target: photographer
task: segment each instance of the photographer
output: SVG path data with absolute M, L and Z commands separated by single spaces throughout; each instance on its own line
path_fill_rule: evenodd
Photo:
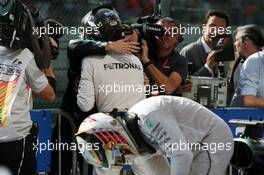
M 160 25 L 164 28 L 169 29 L 169 33 L 167 30 L 163 37 L 156 37 L 154 40 L 154 44 L 148 48 L 148 44 L 144 40 L 142 43 L 142 48 L 143 52 L 142 61 L 146 69 L 146 72 L 150 80 L 150 84 L 154 85 L 158 85 L 160 89 L 160 94 L 167 94 L 180 95 L 177 91 L 181 84 L 183 84 L 187 76 L 187 63 L 186 59 L 173 49 L 180 43 L 183 39 L 178 29 L 177 32 L 176 30 L 181 24 L 168 17 L 164 17 L 157 21 L 156 24 Z

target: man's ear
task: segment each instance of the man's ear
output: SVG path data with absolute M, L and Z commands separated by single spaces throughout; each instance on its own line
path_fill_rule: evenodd
M 250 41 L 251 40 L 247 37 L 245 37 L 242 39 L 242 43 L 248 45 Z

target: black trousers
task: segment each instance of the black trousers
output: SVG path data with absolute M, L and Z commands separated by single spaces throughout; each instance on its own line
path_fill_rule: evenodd
M 36 175 L 36 156 L 35 158 L 36 150 L 34 146 L 37 144 L 37 138 L 31 134 L 29 134 L 26 138 L 16 141 L 0 143 L 0 165 L 5 167 L 9 169 L 12 173 L 12 175 Z

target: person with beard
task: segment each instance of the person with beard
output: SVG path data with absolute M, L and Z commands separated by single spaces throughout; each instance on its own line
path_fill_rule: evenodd
M 220 11 L 214 10 L 212 10 L 207 13 L 206 14 L 203 21 L 203 33 L 205 34 L 196 41 L 186 46 L 181 50 L 180 54 L 187 58 L 188 62 L 192 63 L 192 70 L 188 71 L 192 74 L 190 75 L 209 77 L 213 77 L 217 75 L 218 62 L 216 62 L 215 57 L 215 55 L 220 51 L 218 50 L 213 50 L 213 42 L 212 38 L 224 30 L 227 31 L 227 27 L 229 26 L 229 20 L 228 16 L 224 13 Z M 224 71 L 226 75 L 227 73 L 227 63 L 223 63 L 225 64 L 225 69 Z
M 183 41 L 183 38 L 179 31 L 180 23 L 176 21 L 169 17 L 164 17 L 157 21 L 156 24 L 160 25 L 166 29 L 164 36 L 160 38 L 156 37 L 154 42 L 151 46 L 143 40 L 142 43 L 142 49 L 143 53 L 141 59 L 145 67 L 151 85 L 158 85 L 160 89 L 159 90 L 159 94 L 165 94 L 178 95 L 181 93 L 177 90 L 184 83 L 188 72 L 187 61 L 185 57 L 181 56 L 178 52 L 174 50 L 179 43 Z

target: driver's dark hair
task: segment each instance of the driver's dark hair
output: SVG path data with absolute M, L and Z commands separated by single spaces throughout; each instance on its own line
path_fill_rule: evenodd
M 203 24 L 206 24 L 208 21 L 210 17 L 214 16 L 224 19 L 226 22 L 226 26 L 229 26 L 229 18 L 226 13 L 223 12 L 219 10 L 212 10 L 208 11 L 205 15 L 205 16 L 203 20 Z

